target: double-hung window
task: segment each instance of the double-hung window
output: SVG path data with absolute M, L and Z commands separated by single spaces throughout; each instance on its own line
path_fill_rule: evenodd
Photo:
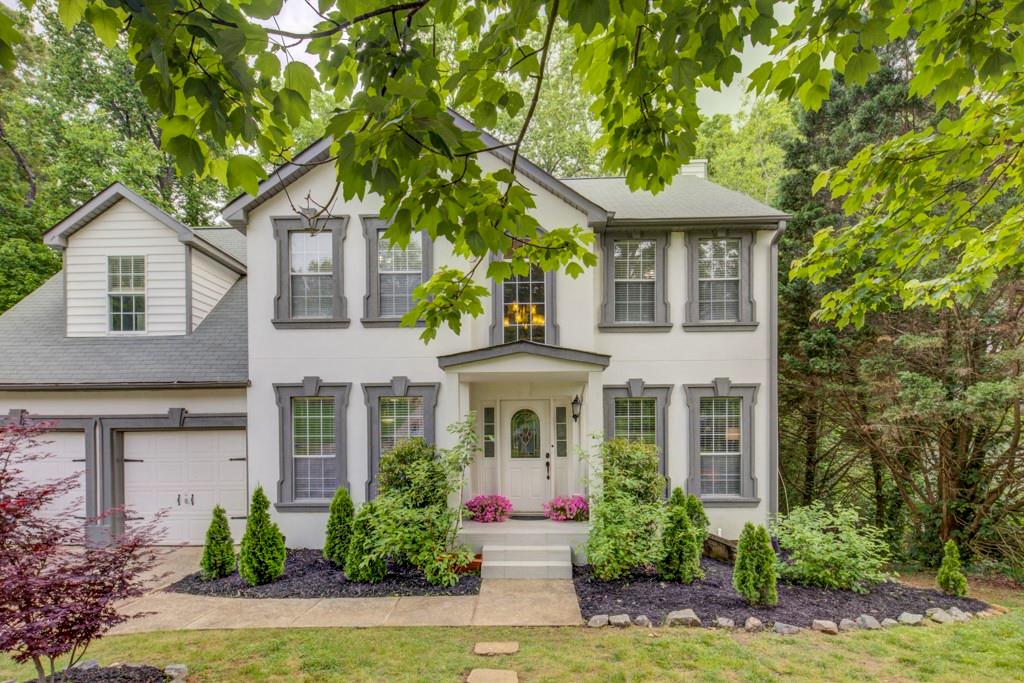
M 392 450 L 403 441 L 413 438 L 425 436 L 424 405 L 423 396 L 404 396 L 400 397 L 380 397 L 380 449 L 382 454 Z
M 616 437 L 648 444 L 656 444 L 657 414 L 655 398 L 616 398 L 614 402 L 615 435 Z
M 701 495 L 741 495 L 741 397 L 702 397 L 699 404 L 700 488 Z
M 379 229 L 378 234 L 377 268 L 378 274 L 380 318 L 400 318 L 414 306 L 413 291 L 423 282 L 423 247 L 422 232 L 413 232 L 405 249 L 390 243 L 384 235 L 385 229 Z
M 290 231 L 289 236 L 290 267 L 289 271 L 291 299 L 290 303 L 291 319 L 318 319 L 331 318 L 333 311 L 334 268 L 332 243 L 333 237 L 331 231 Z
M 108 261 L 109 330 L 113 332 L 141 332 L 146 330 L 146 285 L 145 258 L 141 256 L 109 256 Z
M 380 463 L 382 456 L 406 440 L 414 438 L 422 438 L 428 443 L 434 443 L 434 427 L 435 411 L 440 384 L 431 383 L 410 383 L 407 377 L 396 376 L 388 383 L 362 385 L 368 416 L 368 434 L 367 445 L 368 463 L 367 498 L 372 499 L 377 495 Z
M 756 478 L 754 474 L 754 451 L 753 447 L 754 415 L 758 386 L 751 384 L 735 384 L 728 378 L 713 378 L 711 385 L 684 385 L 687 405 L 689 442 L 687 490 L 702 497 L 706 505 L 739 506 L 752 506 L 758 504 Z
M 631 378 L 623 385 L 607 385 L 603 387 L 604 438 L 618 438 L 655 446 L 659 456 L 659 470 L 664 476 L 667 465 L 667 408 L 670 401 L 672 390 L 672 385 L 651 385 L 638 378 Z
M 739 321 L 740 277 L 740 240 L 733 238 L 705 238 L 699 240 L 698 269 L 698 316 L 700 321 L 727 322 Z
M 294 217 L 272 219 L 277 250 L 278 284 L 274 305 L 273 326 L 280 328 L 347 327 L 349 323 L 343 287 L 342 265 L 344 261 L 343 248 L 348 220 L 344 215 L 309 219 Z
M 524 340 L 546 344 L 546 275 L 540 267 L 532 266 L 528 275 L 510 277 L 502 282 L 502 316 L 503 342 L 507 343 Z
M 656 295 L 655 286 L 656 274 L 655 257 L 656 241 L 647 239 L 639 240 L 616 240 L 614 246 L 614 322 L 619 323 L 649 323 L 655 321 Z
M 334 397 L 292 397 L 292 434 L 294 478 L 294 501 L 331 499 L 338 486 L 336 416 L 336 402 Z

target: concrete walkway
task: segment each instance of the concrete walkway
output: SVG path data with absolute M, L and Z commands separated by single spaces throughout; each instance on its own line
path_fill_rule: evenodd
M 479 595 L 446 597 L 420 596 L 374 598 L 261 599 L 207 597 L 164 592 L 161 588 L 194 571 L 198 564 L 198 549 L 183 548 L 170 551 L 151 581 L 153 591 L 122 606 L 121 612 L 131 615 L 144 615 L 126 622 L 111 632 L 119 634 L 174 630 L 264 628 L 419 626 L 575 626 L 583 623 L 572 580 L 483 580 Z

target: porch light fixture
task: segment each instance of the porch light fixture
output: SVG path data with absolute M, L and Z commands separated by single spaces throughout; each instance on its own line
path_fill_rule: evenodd
M 572 417 L 574 422 L 578 422 L 581 412 L 582 402 L 578 393 L 574 398 L 571 403 L 571 409 Z

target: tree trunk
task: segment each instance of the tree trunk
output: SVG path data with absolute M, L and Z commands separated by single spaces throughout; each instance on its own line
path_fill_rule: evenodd
M 35 201 L 37 194 L 37 187 L 36 176 L 24 155 L 20 151 L 8 137 L 2 119 L 0 119 L 0 139 L 10 151 L 22 175 L 28 184 L 28 190 L 22 205 L 26 208 L 31 208 Z
M 804 411 L 804 423 L 805 427 L 804 442 L 804 461 L 803 504 L 809 506 L 817 497 L 818 433 L 819 433 L 820 413 L 814 408 Z

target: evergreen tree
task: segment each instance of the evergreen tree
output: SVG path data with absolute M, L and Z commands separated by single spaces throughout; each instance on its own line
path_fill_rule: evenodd
M 344 574 L 350 581 L 364 583 L 376 583 L 381 581 L 385 578 L 387 569 L 384 560 L 376 554 L 374 547 L 373 529 L 374 513 L 374 506 L 373 502 L 367 502 L 360 509 L 353 522 L 348 551 L 345 560 Z
M 354 512 L 353 504 L 347 488 L 339 487 L 333 498 L 330 508 L 325 541 L 323 551 L 324 557 L 335 565 L 340 567 L 344 566 L 349 546 Z
M 677 581 L 688 584 L 699 578 L 703 578 L 700 562 L 702 551 L 702 534 L 693 526 L 688 507 L 688 500 L 682 489 L 675 488 L 667 505 L 666 521 L 662 537 L 663 555 L 658 565 L 658 573 L 661 578 L 671 581 Z
M 237 563 L 234 547 L 234 543 L 225 511 L 220 505 L 216 505 L 213 511 L 212 521 L 206 533 L 204 549 L 200 564 L 203 577 L 207 579 L 214 579 L 226 577 L 235 571 Z
M 283 575 L 286 557 L 285 540 L 278 527 L 270 518 L 269 509 L 270 502 L 260 485 L 253 494 L 245 531 L 241 544 L 239 560 L 239 574 L 249 585 L 262 585 L 275 581 Z
M 960 596 L 966 595 L 968 587 L 967 580 L 962 571 L 958 546 L 951 538 L 945 543 L 942 562 L 937 575 L 937 583 L 942 592 L 949 595 Z
M 709 519 L 700 498 L 693 494 L 686 496 L 685 506 L 695 532 L 698 536 L 701 549 L 708 534 Z
M 733 585 L 738 594 L 751 606 L 770 606 L 778 603 L 777 584 L 777 560 L 767 531 L 764 527 L 747 522 L 744 527 L 738 543 L 736 562 L 733 571 Z

